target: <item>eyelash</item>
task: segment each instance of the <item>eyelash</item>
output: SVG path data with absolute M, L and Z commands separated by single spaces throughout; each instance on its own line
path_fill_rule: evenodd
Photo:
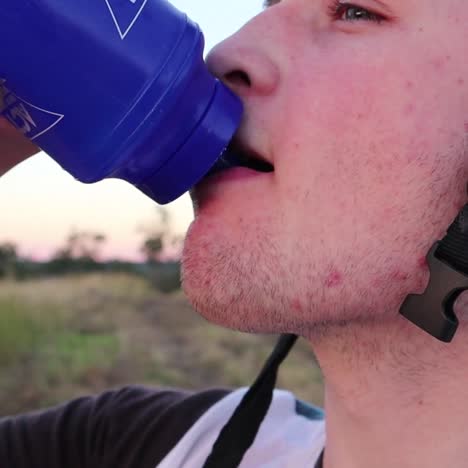
M 329 7 L 330 14 L 333 19 L 338 20 L 350 22 L 360 21 L 364 21 L 380 23 L 386 19 L 386 18 L 381 15 L 374 12 L 363 7 L 350 3 L 346 3 L 341 0 L 333 0 Z M 344 19 L 343 16 L 349 9 L 355 9 L 364 12 L 368 13 L 368 18 L 363 18 L 362 20 L 356 19 Z

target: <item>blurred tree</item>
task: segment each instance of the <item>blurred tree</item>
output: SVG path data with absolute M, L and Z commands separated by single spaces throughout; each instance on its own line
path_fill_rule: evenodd
M 67 238 L 64 246 L 58 249 L 48 265 L 48 269 L 50 273 L 59 274 L 70 272 L 79 272 L 96 270 L 100 269 L 101 249 L 106 240 L 105 234 L 83 231 L 73 231 Z
M 81 231 L 73 231 L 67 238 L 65 247 L 59 250 L 59 251 L 64 257 L 73 259 L 86 258 L 95 262 L 99 262 L 102 247 L 106 240 L 106 236 L 100 233 Z
M 178 260 L 181 243 L 182 238 L 174 233 L 170 215 L 168 211 L 162 207 L 158 207 L 156 212 L 157 218 L 150 225 L 139 229 L 144 233 L 144 236 L 140 250 L 144 255 L 146 262 L 146 271 L 145 275 L 156 289 L 162 292 L 171 292 L 180 289 L 180 265 Z
M 149 263 L 154 263 L 158 261 L 163 247 L 163 239 L 161 235 L 155 235 L 154 237 L 150 237 L 144 240 L 141 249 L 142 252 L 145 256 L 146 261 Z
M 164 207 L 157 207 L 156 212 L 156 220 L 149 225 L 139 228 L 144 234 L 144 238 L 140 250 L 143 254 L 147 263 L 152 264 L 159 262 L 174 256 L 174 252 L 178 252 L 182 242 L 182 237 L 173 232 L 172 221 L 170 214 Z
M 18 261 L 17 248 L 13 243 L 2 243 L 0 246 L 0 278 L 10 277 L 14 277 L 16 273 L 16 266 Z

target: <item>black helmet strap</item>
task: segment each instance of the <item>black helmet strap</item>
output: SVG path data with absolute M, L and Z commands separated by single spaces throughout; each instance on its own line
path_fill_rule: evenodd
M 440 241 L 435 243 L 426 257 L 430 270 L 430 281 L 424 293 L 420 295 L 408 295 L 399 312 L 407 319 L 434 337 L 444 342 L 451 342 L 458 326 L 458 320 L 454 311 L 454 304 L 463 291 L 468 290 L 468 203 L 464 207 L 450 227 L 445 237 Z
M 235 468 L 239 466 L 245 454 L 252 444 L 271 404 L 279 366 L 287 356 L 298 338 L 294 335 L 282 335 L 253 385 L 249 389 L 227 423 L 221 431 L 214 445 L 211 453 L 202 468 Z

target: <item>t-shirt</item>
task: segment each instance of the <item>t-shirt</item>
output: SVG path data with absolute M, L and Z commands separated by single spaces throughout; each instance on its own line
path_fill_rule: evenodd
M 0 468 L 198 468 L 203 466 L 219 433 L 241 400 L 247 389 L 230 390 L 224 389 L 212 389 L 195 393 L 172 390 L 161 390 L 134 386 L 106 392 L 100 395 L 81 398 L 51 409 L 10 418 L 0 419 Z M 245 455 L 239 468 L 284 468 L 313 467 L 320 456 L 325 444 L 324 418 L 321 410 L 297 399 L 290 392 L 275 390 L 272 403 L 252 445 Z

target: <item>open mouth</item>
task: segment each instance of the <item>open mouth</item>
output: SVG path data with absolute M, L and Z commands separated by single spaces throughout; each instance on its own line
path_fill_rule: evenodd
M 245 167 L 258 172 L 269 173 L 274 171 L 274 166 L 263 157 L 253 150 L 248 149 L 235 142 L 229 145 L 210 173 L 210 175 L 218 172 L 236 167 Z
M 256 155 L 252 155 L 247 153 L 237 153 L 240 166 L 249 168 L 259 172 L 269 173 L 274 171 L 274 166 L 269 162 Z
M 190 192 L 195 210 L 197 211 L 201 203 L 217 191 L 212 189 L 217 185 L 210 182 L 221 176 L 221 180 L 225 180 L 224 175 L 228 178 L 232 175 L 235 179 L 248 177 L 247 171 L 242 171 L 238 172 L 234 171 L 229 174 L 229 170 L 233 170 L 237 168 L 245 168 L 249 171 L 254 171 L 259 174 L 274 173 L 274 165 L 264 157 L 257 152 L 244 145 L 241 145 L 238 141 L 233 140 L 205 177 L 197 184 L 192 188 Z

